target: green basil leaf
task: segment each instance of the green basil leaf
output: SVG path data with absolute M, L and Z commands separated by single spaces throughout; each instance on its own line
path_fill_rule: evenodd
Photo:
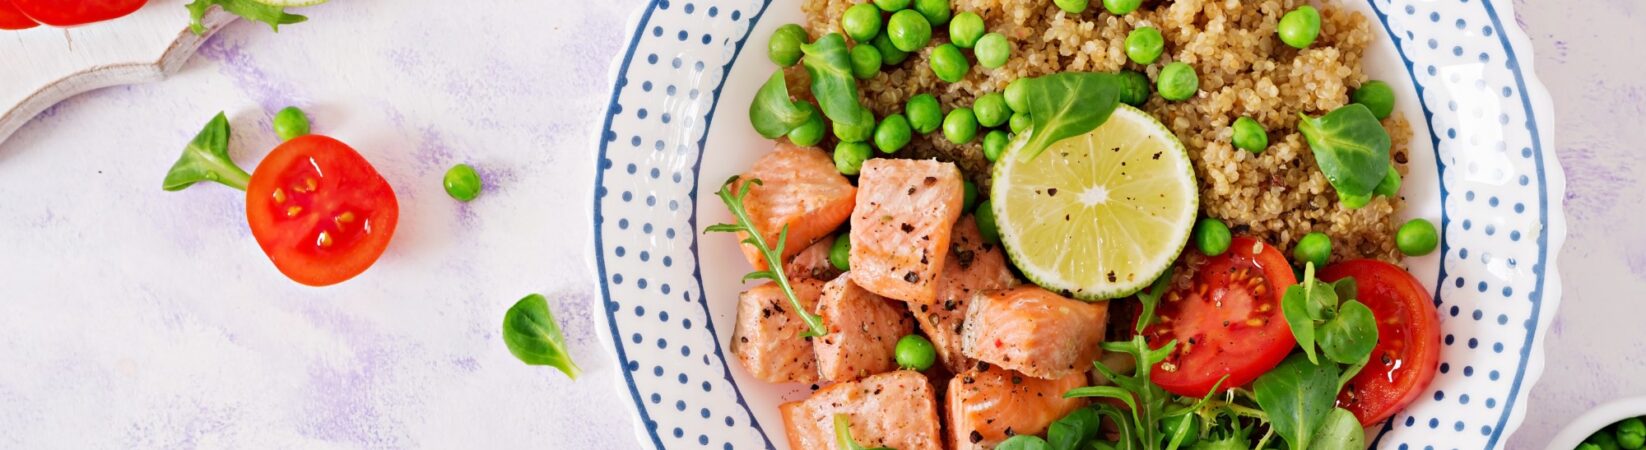
M 995 446 L 995 450 L 1050 450 L 1048 443 L 1040 437 L 1032 435 L 1017 435 L 1003 441 Z
M 571 360 L 563 335 L 550 310 L 546 299 L 540 294 L 531 294 L 520 300 L 507 311 L 503 323 L 502 337 L 509 350 L 524 363 L 531 365 L 547 365 L 559 369 L 574 381 L 580 373 L 580 368 Z
M 1088 408 L 1079 408 L 1053 423 L 1046 434 L 1051 450 L 1079 450 L 1080 445 L 1098 434 L 1101 424 L 1101 416 L 1096 412 Z
M 1334 364 L 1317 365 L 1298 355 L 1292 355 L 1275 368 L 1254 381 L 1253 388 L 1258 405 L 1269 415 L 1270 426 L 1289 444 L 1288 448 L 1307 449 L 1314 438 L 1314 432 L 1330 410 L 1334 408 L 1337 395 L 1338 367 Z
M 1295 339 L 1309 361 L 1316 362 L 1315 349 L 1315 327 L 1314 320 L 1307 310 L 1309 303 L 1307 299 L 1306 288 L 1301 284 L 1288 287 L 1281 300 L 1282 312 Z
M 1116 108 L 1124 82 L 1118 74 L 1081 72 L 1065 72 L 1029 79 L 1020 79 L 1015 83 L 1022 83 L 1032 125 L 1019 139 L 1014 139 L 1007 153 L 1016 154 L 1021 161 L 1031 160 L 1057 141 L 1089 132 L 1104 123 Z
M 210 120 L 207 124 L 185 148 L 181 156 L 170 169 L 163 181 L 162 188 L 167 191 L 178 191 L 201 181 L 213 181 L 244 191 L 251 176 L 234 164 L 228 153 L 228 144 L 230 136 L 230 125 L 224 114 L 220 112 Z
M 1320 348 L 1328 358 L 1340 364 L 1354 364 L 1367 360 L 1378 340 L 1378 333 L 1376 321 L 1370 309 L 1361 302 L 1350 300 L 1342 305 L 1337 316 L 1319 325 L 1316 331 L 1318 335 Z
M 1391 139 L 1387 131 L 1368 108 L 1360 104 L 1349 104 L 1317 118 L 1300 113 L 1299 130 L 1303 133 L 1322 172 L 1333 187 L 1341 193 L 1353 196 L 1369 195 L 1383 181 L 1390 166 L 1390 153 Z
M 1365 448 L 1365 431 L 1353 413 L 1342 408 L 1333 408 L 1326 415 L 1316 431 L 1314 439 L 1308 449 L 1313 450 L 1361 450 Z
M 810 120 L 811 111 L 798 105 L 791 99 L 783 72 L 779 70 L 774 72 L 768 80 L 757 92 L 749 109 L 750 121 L 757 132 L 768 139 L 777 139 Z
M 812 85 L 812 92 L 825 116 L 837 126 L 863 126 L 862 120 L 865 115 L 860 112 L 864 108 L 859 101 L 857 81 L 853 76 L 849 53 L 843 36 L 838 33 L 830 33 L 809 44 L 804 44 L 801 48 L 804 56 L 802 63 L 810 76 Z

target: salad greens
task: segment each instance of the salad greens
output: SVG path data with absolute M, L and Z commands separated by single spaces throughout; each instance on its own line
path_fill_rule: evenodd
M 833 417 L 833 426 L 836 438 L 836 448 L 840 450 L 896 450 L 886 447 L 866 448 L 855 441 L 851 434 L 850 427 L 850 420 L 848 416 L 844 414 L 835 414 Z
M 1014 84 L 1022 84 L 1023 94 L 1032 124 L 1024 133 L 1025 137 L 1015 140 L 1012 144 L 1014 148 L 1022 147 L 1021 160 L 1031 160 L 1057 141 L 1089 132 L 1104 123 L 1118 105 L 1124 82 L 1118 74 L 1081 72 L 1063 72 L 1040 77 L 1017 80 Z
M 1351 277 L 1330 284 L 1314 279 L 1314 264 L 1306 263 L 1303 280 L 1298 284 L 1288 288 L 1281 300 L 1282 311 L 1298 343 L 1311 363 L 1319 363 L 1316 353 L 1316 345 L 1332 363 L 1355 365 L 1367 360 L 1378 339 L 1376 323 L 1368 307 L 1353 298 L 1356 293 L 1356 285 Z
M 1321 117 L 1313 117 L 1300 113 L 1301 120 L 1298 127 L 1305 137 L 1323 174 L 1341 196 L 1353 198 L 1368 196 L 1376 191 L 1390 170 L 1390 156 L 1391 138 L 1371 110 L 1360 104 L 1350 104 L 1332 111 Z
M 749 113 L 750 122 L 758 133 L 769 139 L 776 139 L 784 136 L 793 130 L 806 124 L 812 117 L 811 110 L 791 100 L 787 85 L 782 70 L 777 70 L 757 92 L 750 106 Z
M 1047 441 L 1037 436 L 1031 435 L 1017 435 L 1003 441 L 995 446 L 995 450 L 1052 450 Z
M 558 369 L 575 381 L 581 370 L 570 358 L 563 335 L 553 316 L 546 299 L 541 294 L 531 294 L 520 300 L 506 312 L 503 324 L 503 340 L 513 354 L 524 363 L 531 365 L 548 365 Z
M 202 21 L 211 6 L 218 5 L 228 12 L 249 20 L 269 24 L 277 33 L 279 25 L 302 23 L 308 19 L 304 16 L 286 13 L 284 7 L 269 5 L 252 0 L 195 0 L 185 6 L 190 14 L 190 30 L 197 35 L 203 34 L 206 30 Z
M 753 186 L 762 184 L 761 180 L 752 178 L 739 186 L 737 176 L 733 176 L 724 183 L 717 195 L 733 214 L 738 223 L 732 224 L 715 224 L 706 228 L 704 233 L 715 232 L 742 233 L 746 236 L 741 242 L 756 247 L 767 263 L 767 269 L 752 272 L 744 276 L 742 281 L 765 279 L 775 282 L 782 290 L 796 313 L 807 326 L 807 330 L 800 337 L 816 337 L 828 334 L 820 317 L 810 311 L 799 301 L 784 272 L 781 256 L 787 239 L 789 229 L 787 225 L 782 228 L 775 248 L 770 246 L 760 231 L 755 228 L 743 201 Z
M 802 62 L 812 81 L 812 90 L 825 116 L 837 126 L 865 126 L 864 119 L 873 120 L 872 114 L 863 114 L 864 107 L 859 102 L 857 81 L 854 77 L 851 59 L 843 36 L 838 33 L 830 33 L 809 44 L 800 46 L 804 55 Z
M 1337 385 L 1339 370 L 1335 364 L 1318 365 L 1299 355 L 1293 354 L 1279 365 L 1254 381 L 1253 388 L 1258 405 L 1267 413 L 1270 426 L 1289 444 L 1290 448 L 1307 449 L 1315 436 L 1315 431 L 1333 409 L 1338 392 Z
M 176 191 L 184 189 L 200 181 L 214 181 L 236 189 L 244 191 L 250 180 L 250 175 L 233 163 L 228 153 L 228 143 L 230 135 L 230 126 L 224 113 L 219 112 L 207 124 L 185 148 L 181 156 L 168 172 L 163 182 L 163 189 L 167 191 Z

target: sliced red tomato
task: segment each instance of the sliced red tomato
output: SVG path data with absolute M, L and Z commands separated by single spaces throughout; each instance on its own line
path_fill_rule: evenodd
M 32 28 L 38 26 L 38 22 L 34 21 L 25 15 L 9 0 L 0 0 L 0 30 L 18 30 Z
M 1143 332 L 1153 348 L 1174 340 L 1178 343 L 1175 351 L 1152 371 L 1151 379 L 1167 391 L 1190 397 L 1203 397 L 1216 386 L 1221 390 L 1246 385 L 1281 362 L 1295 346 L 1295 341 L 1281 311 L 1280 300 L 1285 290 L 1298 282 L 1280 249 L 1249 237 L 1236 237 L 1227 253 L 1214 257 L 1207 257 L 1192 250 L 1179 270 L 1193 270 L 1192 283 L 1169 290 L 1158 304 L 1155 321 Z
M 1439 359 L 1439 326 L 1437 312 L 1427 290 L 1411 275 L 1399 266 L 1377 260 L 1353 260 L 1330 265 L 1321 270 L 1319 278 L 1328 282 L 1352 277 L 1357 287 L 1357 300 L 1368 306 L 1378 324 L 1379 340 L 1372 353 L 1368 365 L 1344 387 L 1337 400 L 1337 405 L 1351 411 L 1363 425 L 1370 426 L 1384 421 L 1414 401 L 1434 379 Z
M 313 286 L 331 285 L 352 278 L 370 267 L 384 251 L 396 228 L 398 217 L 398 204 L 392 188 L 367 160 L 346 144 L 326 136 L 306 135 L 286 142 L 274 149 L 257 167 L 247 188 L 247 217 L 254 237 L 279 270 L 294 281 Z
M 43 24 L 60 27 L 73 26 L 119 18 L 134 12 L 148 2 L 148 0 L 9 0 L 19 10 L 33 20 Z

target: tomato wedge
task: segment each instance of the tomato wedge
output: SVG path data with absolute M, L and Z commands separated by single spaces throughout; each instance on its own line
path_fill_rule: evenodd
M 0 0 L 0 30 L 19 30 L 31 28 L 38 26 L 39 24 L 25 15 L 9 0 Z
M 1370 426 L 1388 419 L 1414 401 L 1434 379 L 1439 360 L 1439 330 L 1438 315 L 1428 291 L 1410 274 L 1399 266 L 1377 260 L 1353 260 L 1330 265 L 1321 270 L 1319 278 L 1328 282 L 1353 277 L 1357 287 L 1357 300 L 1368 306 L 1378 324 L 1379 340 L 1366 367 L 1344 387 L 1337 400 L 1337 405 L 1351 411 L 1363 425 Z
M 311 286 L 323 286 L 345 281 L 364 271 L 383 253 L 395 230 L 398 218 L 398 204 L 392 188 L 367 160 L 346 144 L 325 136 L 308 135 L 292 139 L 275 148 L 256 168 L 246 189 L 248 223 L 256 240 L 279 270 L 294 281 Z
M 134 12 L 148 2 L 148 0 L 9 0 L 16 8 L 33 20 L 43 24 L 60 27 L 73 26 L 119 18 Z
M 1286 289 L 1298 282 L 1280 249 L 1256 239 L 1242 236 L 1234 239 L 1228 252 L 1211 258 L 1191 249 L 1178 270 L 1193 270 L 1192 281 L 1188 286 L 1175 286 L 1164 295 L 1156 311 L 1155 321 L 1143 331 L 1151 346 L 1157 348 L 1173 340 L 1178 342 L 1176 350 L 1152 371 L 1150 378 L 1168 392 L 1191 397 L 1203 397 L 1216 386 L 1221 390 L 1246 385 L 1281 362 L 1296 345 L 1278 303 Z

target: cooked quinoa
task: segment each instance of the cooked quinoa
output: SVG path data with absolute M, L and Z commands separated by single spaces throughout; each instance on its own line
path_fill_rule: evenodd
M 908 97 L 926 92 L 935 94 L 946 109 L 970 105 L 981 94 L 1002 91 L 1012 80 L 1065 71 L 1141 70 L 1153 80 L 1164 65 L 1177 60 L 1193 65 L 1199 77 L 1200 91 L 1190 101 L 1168 102 L 1154 94 L 1144 107 L 1177 135 L 1189 152 L 1200 184 L 1202 214 L 1224 220 L 1237 233 L 1255 235 L 1288 251 L 1302 235 L 1319 230 L 1333 238 L 1333 260 L 1367 257 L 1397 261 L 1400 255 L 1392 239 L 1399 224 L 1392 220 L 1402 201 L 1379 196 L 1360 209 L 1342 208 L 1296 127 L 1299 112 L 1318 116 L 1345 104 L 1351 89 L 1368 80 L 1360 68 L 1362 55 L 1377 35 L 1364 15 L 1321 4 L 1321 35 L 1309 49 L 1296 50 L 1279 41 L 1274 30 L 1283 14 L 1306 0 L 1149 0 L 1137 11 L 1120 18 L 1109 14 L 1095 0 L 1084 14 L 1068 15 L 1049 0 L 951 0 L 954 10 L 980 13 L 990 31 L 1005 34 L 1014 47 L 1005 66 L 991 70 L 975 65 L 961 83 L 943 83 L 934 76 L 927 61 L 933 47 L 946 41 L 945 27 L 934 27 L 933 43 L 897 66 L 888 66 L 873 78 L 860 83 L 864 104 L 880 116 L 901 112 Z M 954 161 L 981 186 L 988 186 L 988 166 L 979 141 L 957 146 L 936 133 L 920 136 L 898 155 Z M 1165 53 L 1153 64 L 1141 67 L 1127 59 L 1123 43 L 1129 32 L 1140 26 L 1155 26 L 1165 37 Z M 802 6 L 812 38 L 840 30 L 838 21 L 845 8 L 864 0 L 806 0 Z M 1251 116 L 1269 129 L 1270 145 L 1260 156 L 1232 147 L 1231 123 L 1240 116 Z M 1398 170 L 1405 175 L 1411 128 L 1397 112 L 1383 122 L 1393 140 L 1391 153 Z M 797 66 L 787 71 L 792 90 L 808 96 L 805 72 Z

